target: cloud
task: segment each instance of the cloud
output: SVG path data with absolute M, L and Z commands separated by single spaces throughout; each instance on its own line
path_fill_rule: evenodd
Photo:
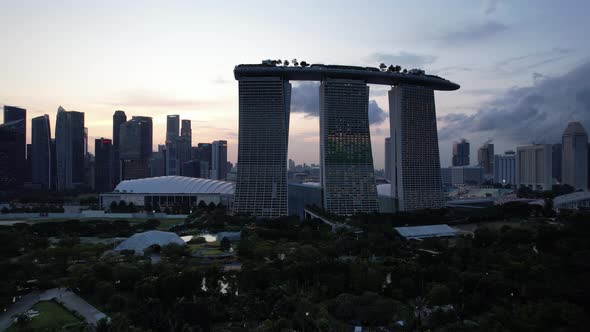
M 485 15 L 490 15 L 494 13 L 497 9 L 498 3 L 499 5 L 500 0 L 484 0 L 483 5 L 484 3 L 484 11 Z
M 433 55 L 420 54 L 407 52 L 389 53 L 382 53 L 376 52 L 367 57 L 366 61 L 371 63 L 375 66 L 377 66 L 381 63 L 384 63 L 388 65 L 399 65 L 405 68 L 419 68 L 425 65 L 431 64 L 436 61 L 437 57 Z
M 298 113 L 304 113 L 306 117 L 319 117 L 319 84 L 314 82 L 303 82 L 293 86 L 291 96 L 291 112 Z M 388 114 L 379 106 L 375 100 L 369 100 L 368 110 L 369 120 L 370 124 L 377 124 L 382 122 L 387 118 Z
M 576 52 L 572 49 L 555 47 L 551 49 L 543 51 L 535 52 L 519 56 L 511 57 L 501 60 L 495 64 L 496 71 L 509 72 L 516 72 L 533 69 L 542 65 L 561 60 L 570 56 Z
M 590 130 L 590 79 L 590 62 L 576 68 L 560 77 L 545 77 L 532 86 L 512 88 L 499 97 L 483 105 L 479 110 L 472 114 L 452 113 L 439 117 L 440 124 L 439 138 L 444 140 L 461 136 L 485 134 L 504 139 L 515 144 L 524 144 L 540 140 L 550 143 L 559 141 L 563 130 L 569 121 L 580 121 L 586 128 Z
M 460 44 L 480 41 L 494 36 L 508 29 L 506 25 L 497 21 L 489 20 L 490 21 L 483 22 L 471 23 L 464 26 L 460 29 L 448 32 L 437 38 L 448 44 Z
M 133 91 L 122 93 L 118 100 L 103 102 L 97 104 L 123 108 L 127 107 L 148 108 L 158 108 L 179 109 L 188 108 L 193 109 L 217 107 L 226 105 L 227 101 L 218 100 L 185 99 L 159 95 L 148 91 Z

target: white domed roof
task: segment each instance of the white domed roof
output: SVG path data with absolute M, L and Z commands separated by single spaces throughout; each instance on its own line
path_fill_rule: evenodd
M 164 176 L 160 177 L 146 178 L 141 179 L 127 180 L 120 182 L 115 188 L 114 192 L 134 193 L 176 194 L 233 194 L 235 186 L 233 182 L 188 177 L 178 176 Z
M 152 230 L 153 231 L 149 231 L 135 234 L 124 241 L 117 246 L 114 250 L 117 251 L 128 250 L 132 250 L 140 254 L 147 248 L 153 245 L 158 245 L 161 247 L 165 246 L 169 244 L 174 243 L 181 245 L 187 244 L 176 234 L 177 233 Z

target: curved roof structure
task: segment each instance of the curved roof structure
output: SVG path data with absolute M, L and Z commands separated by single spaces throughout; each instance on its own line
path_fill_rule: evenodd
M 179 176 L 164 176 L 158 177 L 130 180 L 126 180 L 119 183 L 114 190 L 114 192 L 127 193 L 172 194 L 234 194 L 235 184 L 231 182 Z
M 234 72 L 234 76 L 236 80 L 251 77 L 280 77 L 287 80 L 320 81 L 325 77 L 334 78 L 362 80 L 370 84 L 392 85 L 407 84 L 416 85 L 428 87 L 434 90 L 442 90 L 449 91 L 456 90 L 460 88 L 458 84 L 437 76 L 411 72 L 406 74 L 397 72 L 380 71 L 378 68 L 350 66 L 332 65 L 314 64 L 309 67 L 279 66 L 260 64 L 242 64 L 235 67 Z
M 565 130 L 563 135 L 581 135 L 579 134 L 587 135 L 586 131 L 580 122 L 570 122 L 567 126 Z
M 181 245 L 186 245 L 185 241 L 180 238 L 177 234 L 172 232 L 156 231 L 146 231 L 148 232 L 139 233 L 135 234 L 124 241 L 117 246 L 114 250 L 116 251 L 129 250 L 133 250 L 137 254 L 142 254 L 145 249 L 153 245 L 158 245 L 161 247 L 165 246 L 169 244 L 174 243 Z

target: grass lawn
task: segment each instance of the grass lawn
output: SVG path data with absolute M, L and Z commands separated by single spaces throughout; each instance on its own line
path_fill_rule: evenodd
M 74 325 L 78 323 L 82 323 L 82 321 L 75 316 L 61 305 L 53 301 L 41 301 L 34 305 L 31 309 L 39 312 L 39 315 L 32 318 L 26 325 L 24 330 L 31 331 L 55 331 L 62 330 L 65 325 Z M 13 325 L 6 330 L 8 332 L 17 332 L 22 330 Z M 79 329 L 74 327 L 66 330 L 71 331 L 83 331 L 82 325 L 79 325 Z

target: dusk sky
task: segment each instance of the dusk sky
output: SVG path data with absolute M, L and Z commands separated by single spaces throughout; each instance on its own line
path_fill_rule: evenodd
M 314 63 L 377 66 L 382 62 L 409 68 L 420 68 L 460 84 L 460 91 L 436 93 L 441 160 L 443 166 L 450 164 L 451 143 L 463 136 L 472 142 L 472 164 L 476 158 L 476 148 L 488 139 L 494 139 L 497 153 L 533 142 L 556 143 L 569 120 L 578 120 L 590 131 L 590 45 L 588 41 L 590 1 L 416 1 L 399 3 L 392 1 L 251 1 L 58 1 L 0 0 L 0 19 L 4 25 L 0 32 L 0 104 L 20 106 L 28 109 L 27 122 L 30 140 L 30 118 L 49 113 L 53 136 L 57 107 L 84 112 L 91 142 L 89 150 L 94 151 L 93 138 L 112 136 L 112 116 L 115 110 L 124 110 L 128 117 L 136 115 L 152 116 L 154 120 L 154 145 L 164 142 L 166 114 L 179 114 L 182 119 L 192 119 L 193 144 L 227 138 L 229 144 L 228 159 L 235 163 L 237 151 L 238 114 L 238 88 L 233 76 L 233 66 L 243 63 L 258 63 L 264 59 L 296 59 Z M 319 121 L 317 117 L 317 84 L 293 82 L 289 156 L 299 163 L 319 161 Z M 375 168 L 383 168 L 383 141 L 389 134 L 387 87 L 371 86 L 370 116 Z

